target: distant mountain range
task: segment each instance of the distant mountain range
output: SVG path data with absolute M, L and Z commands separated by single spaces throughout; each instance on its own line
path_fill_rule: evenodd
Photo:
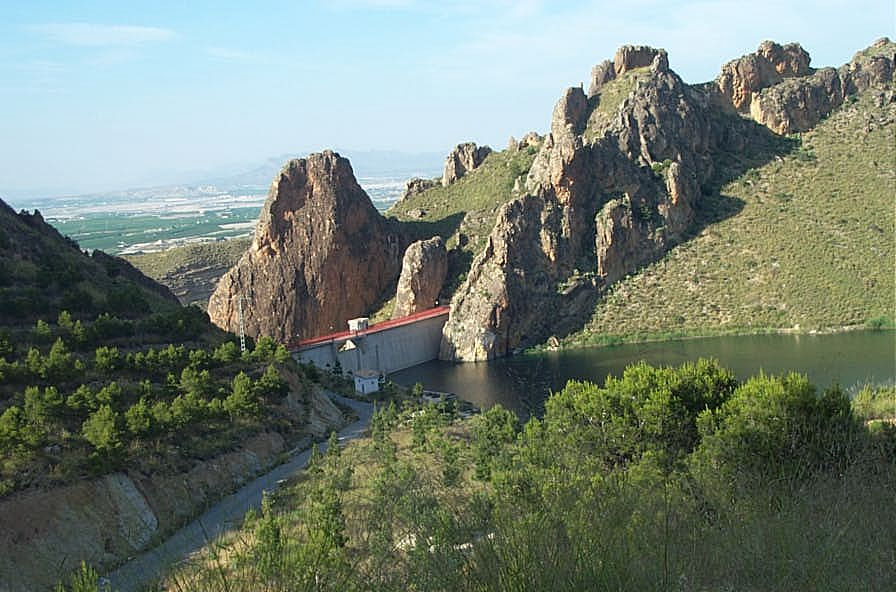
M 113 190 L 91 192 L 55 190 L 9 191 L 2 196 L 15 207 L 27 209 L 40 208 L 42 203 L 64 197 L 83 197 L 128 198 L 132 197 L 149 198 L 156 196 L 175 197 L 190 197 L 216 194 L 233 191 L 266 191 L 273 179 L 287 161 L 309 154 L 297 152 L 267 158 L 263 161 L 188 173 L 172 173 L 165 178 L 159 174 L 159 182 Z M 445 155 L 437 152 L 404 152 L 392 150 L 368 150 L 364 151 L 344 150 L 339 152 L 351 160 L 357 178 L 409 178 L 413 176 L 434 176 L 440 173 Z

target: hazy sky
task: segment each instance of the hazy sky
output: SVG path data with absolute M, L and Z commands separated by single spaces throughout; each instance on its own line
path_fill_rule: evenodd
M 509 136 L 547 128 L 553 104 L 565 87 L 586 82 L 592 65 L 610 57 L 623 43 L 648 44 L 668 49 L 671 65 L 688 83 L 714 79 L 722 63 L 751 51 L 764 39 L 800 42 L 811 53 L 813 66 L 839 65 L 882 35 L 894 36 L 893 0 L 792 2 L 756 0 L 546 2 L 535 0 L 423 0 L 239 1 L 1 1 L 0 21 L 0 196 L 26 192 L 68 193 L 162 183 L 191 171 L 243 167 L 273 155 L 333 147 L 447 152 L 457 142 L 471 140 L 503 148 Z

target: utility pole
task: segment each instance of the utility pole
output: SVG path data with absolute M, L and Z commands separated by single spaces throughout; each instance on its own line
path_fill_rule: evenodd
M 239 326 L 240 348 L 241 353 L 245 353 L 246 349 L 245 334 L 245 327 L 243 311 L 243 298 L 241 295 L 238 300 L 238 320 Z

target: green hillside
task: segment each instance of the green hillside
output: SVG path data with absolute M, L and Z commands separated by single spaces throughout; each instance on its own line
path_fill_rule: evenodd
M 443 237 L 449 250 L 449 268 L 446 282 L 438 299 L 447 303 L 466 277 L 475 255 L 482 250 L 493 227 L 498 208 L 512 198 L 514 185 L 518 178 L 522 184 L 537 152 L 537 147 L 531 146 L 518 150 L 506 150 L 489 154 L 481 165 L 446 187 L 439 184 L 419 194 L 413 195 L 397 202 L 385 214 L 399 221 L 403 230 L 413 240 L 426 239 L 436 235 Z M 394 304 L 394 290 L 384 296 L 383 303 L 369 313 L 371 320 L 376 323 L 390 318 Z
M 26 488 L 48 488 L 106 474 L 127 467 L 148 474 L 168 475 L 187 470 L 199 461 L 236 448 L 249 437 L 265 432 L 280 432 L 288 443 L 307 437 L 313 383 L 319 379 L 317 371 L 300 369 L 283 348 L 264 338 L 246 352 L 241 353 L 234 336 L 219 330 L 198 307 L 181 307 L 172 294 L 123 261 L 96 251 L 89 256 L 34 214 L 17 214 L 0 200 L 0 466 L 0 497 Z
M 192 244 L 159 252 L 124 256 L 126 259 L 148 276 L 170 288 L 183 304 L 195 304 L 204 309 L 220 277 L 236 263 L 249 246 L 251 238 L 237 238 L 207 243 Z
M 773 329 L 808 331 L 854 326 L 892 324 L 894 313 L 894 262 L 896 258 L 894 199 L 896 192 L 896 103 L 882 104 L 885 95 L 870 91 L 845 104 L 813 130 L 795 138 L 799 146 L 790 153 L 744 175 L 723 187 L 720 194 L 739 211 L 722 221 L 706 225 L 698 235 L 668 252 L 662 259 L 612 286 L 597 306 L 592 320 L 580 331 L 562 341 L 567 346 L 603 344 L 616 341 Z M 707 198 L 700 214 L 710 219 L 720 199 Z

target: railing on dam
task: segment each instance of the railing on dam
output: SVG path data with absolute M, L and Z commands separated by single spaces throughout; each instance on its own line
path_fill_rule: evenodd
M 293 355 L 301 361 L 312 363 L 321 368 L 336 367 L 337 360 L 344 371 L 356 371 L 362 369 L 369 369 L 384 373 L 393 372 L 438 358 L 442 330 L 451 308 L 447 306 L 440 306 L 405 317 L 376 324 L 359 331 L 346 331 L 303 340 L 293 345 Z

